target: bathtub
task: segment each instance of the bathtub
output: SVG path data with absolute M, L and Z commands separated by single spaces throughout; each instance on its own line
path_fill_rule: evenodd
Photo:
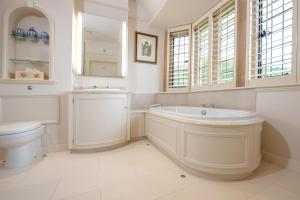
M 190 172 L 198 175 L 202 175 L 214 178 L 229 179 L 240 179 L 248 176 L 259 166 L 261 158 L 260 145 L 262 127 L 263 119 L 254 112 L 235 110 L 199 107 L 177 106 L 166 106 L 164 107 L 156 107 L 150 108 L 145 117 L 146 124 L 145 131 L 146 137 L 156 146 L 178 164 Z

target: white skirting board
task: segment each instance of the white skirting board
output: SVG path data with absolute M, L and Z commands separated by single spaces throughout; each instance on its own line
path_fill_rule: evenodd
M 300 161 L 298 161 L 281 156 L 275 154 L 269 153 L 271 152 L 262 151 L 262 156 L 263 160 L 270 162 L 282 167 L 293 170 L 299 172 L 300 172 Z
M 67 151 L 69 150 L 68 148 L 68 144 L 58 144 L 56 145 L 50 145 L 46 147 L 42 147 L 43 149 L 43 151 L 45 154 L 50 153 L 63 151 Z

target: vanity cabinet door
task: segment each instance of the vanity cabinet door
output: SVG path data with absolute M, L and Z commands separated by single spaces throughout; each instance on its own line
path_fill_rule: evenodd
M 74 133 L 74 145 L 78 148 L 98 148 L 105 147 L 126 142 L 127 138 L 126 136 L 127 126 L 127 94 L 78 94 L 74 96 Z

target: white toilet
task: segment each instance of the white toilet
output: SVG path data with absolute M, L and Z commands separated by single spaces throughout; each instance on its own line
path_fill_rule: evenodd
M 0 122 L 0 148 L 5 150 L 5 168 L 17 168 L 25 166 L 31 164 L 35 160 L 41 157 L 41 137 L 44 133 L 44 126 L 39 122 L 15 122 L 17 123 L 11 122 Z

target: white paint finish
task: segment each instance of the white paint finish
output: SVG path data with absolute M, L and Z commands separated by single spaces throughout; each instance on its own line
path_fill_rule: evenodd
M 155 143 L 166 151 L 174 157 L 179 157 L 178 146 L 179 126 L 175 123 L 170 120 L 168 120 L 157 117 L 147 114 L 146 115 L 146 136 L 151 140 L 155 142 Z
M 197 92 L 176 94 L 172 93 L 157 93 L 157 103 L 164 105 L 183 105 L 196 106 L 200 106 L 204 104 L 214 104 L 217 108 L 238 109 L 247 110 L 251 111 L 255 111 L 256 107 L 256 93 L 255 89 L 244 89 L 240 90 L 235 90 L 219 91 Z
M 73 113 L 73 122 L 74 132 L 70 134 L 70 139 L 74 138 L 74 143 L 69 147 L 75 149 L 77 148 L 81 149 L 88 148 L 97 148 L 106 147 L 127 141 L 127 94 L 75 94 L 73 98 L 74 98 Z
M 57 80 L 57 84 L 51 85 L 46 85 L 38 84 L 33 86 L 33 90 L 29 91 L 24 84 L 8 84 L 0 83 L 0 94 L 21 94 L 28 94 L 45 93 L 49 94 L 58 93 L 71 89 L 71 62 L 72 32 L 72 11 L 73 1 L 69 0 L 63 1 L 55 0 L 51 1 L 45 0 L 37 0 L 36 2 L 38 6 L 46 10 L 53 19 L 55 28 L 54 35 L 55 39 L 54 46 L 54 71 L 53 78 Z M 13 1 L 9 0 L 1 0 L 0 14 L 1 28 L 2 26 L 3 14 L 8 8 L 18 4 L 23 4 L 28 1 L 22 0 L 17 0 Z M 0 37 L 0 45 L 2 45 L 2 37 Z
M 58 96 L 2 96 L 2 115 L 3 121 L 11 122 L 15 121 L 42 121 L 59 122 L 60 118 L 59 107 L 60 102 Z
M 145 23 L 140 21 L 136 21 L 135 19 L 129 19 L 129 51 L 128 60 L 129 72 L 128 70 L 129 78 L 129 91 L 136 93 L 156 93 L 162 90 L 163 85 L 164 63 L 164 42 L 165 34 L 163 29 L 159 29 L 151 27 Z M 146 33 L 156 35 L 158 36 L 158 41 L 157 64 L 147 64 L 135 62 L 135 31 L 143 32 Z
M 132 93 L 131 96 L 131 108 L 132 110 L 141 109 L 147 109 L 152 105 L 156 103 L 156 94 L 140 94 Z
M 257 112 L 261 115 L 266 119 L 266 123 L 264 124 L 264 128 L 262 140 L 262 146 L 264 151 L 287 158 L 297 160 L 295 161 L 300 161 L 300 147 L 299 143 L 300 139 L 300 125 L 299 121 L 300 117 L 300 91 L 298 90 L 295 91 L 292 90 L 288 91 L 272 91 L 258 92 L 257 97 Z
M 2 118 L 4 117 L 2 117 L 3 113 L 2 109 L 3 111 L 2 106 L 2 98 L 0 96 L 0 106 L 1 104 L 0 109 L 0 122 L 4 121 L 3 120 Z
M 140 138 L 145 136 L 145 114 L 143 113 L 132 113 L 131 111 L 130 118 L 130 138 L 133 139 Z
M 189 24 L 190 24 L 195 21 L 200 17 L 203 15 L 221 0 L 209 0 L 211 1 L 203 0 L 184 0 L 186 1 L 178 0 L 168 0 L 160 11 L 153 20 L 152 19 L 151 25 L 163 28 L 168 28 L 180 25 Z
M 60 151 L 64 151 L 68 149 L 67 146 L 67 142 L 68 138 L 67 134 L 67 130 L 65 127 L 67 122 L 63 122 L 58 125 L 54 124 L 49 124 L 45 126 L 45 133 L 43 137 L 42 138 L 42 145 L 44 153 L 55 152 Z
M 104 5 L 104 6 L 116 8 L 123 10 L 128 10 L 128 0 L 108 0 L 110 1 L 104 0 L 84 0 L 90 2 Z
M 185 106 L 163 106 L 159 105 L 157 106 L 153 106 L 149 108 L 149 113 L 155 113 L 159 114 L 163 116 L 169 116 L 170 118 L 174 118 L 174 120 L 182 121 L 187 122 L 193 122 L 197 124 L 202 124 L 223 125 L 240 125 L 251 124 L 265 121 L 254 112 L 245 111 L 241 110 L 223 109 L 219 108 L 207 108 L 203 106 L 199 107 Z
M 112 18 L 114 19 L 123 20 L 127 21 L 128 17 L 128 0 L 121 0 L 123 3 L 124 7 L 123 8 L 122 4 L 117 3 L 117 1 L 121 1 L 119 0 L 115 0 L 115 2 L 107 3 L 110 1 L 106 1 L 106 3 L 101 3 L 95 2 L 100 0 L 92 1 L 94 0 L 86 0 L 88 1 L 84 1 L 84 12 L 85 12 L 101 16 L 106 17 Z M 121 7 L 118 6 L 121 5 Z M 127 8 L 126 6 L 127 4 Z
M 185 93 L 180 94 L 179 92 L 178 94 L 172 93 L 158 93 L 160 94 L 156 94 L 156 103 L 164 105 L 174 106 L 187 105 L 188 105 L 188 94 L 183 94 Z
M 112 88 L 117 87 L 122 87 L 123 89 L 127 89 L 128 87 L 128 77 L 119 78 L 101 77 L 95 77 L 79 76 L 75 76 L 74 79 L 74 86 L 85 87 L 91 87 L 95 86 L 102 87 L 107 87 L 107 86 Z
M 129 0 L 129 17 L 131 18 L 135 18 L 141 21 L 143 21 L 147 23 L 151 22 L 155 17 L 160 11 L 167 1 L 168 0 Z
M 248 125 L 226 125 L 222 126 L 214 125 L 206 125 L 199 120 L 198 124 L 190 122 L 188 123 L 183 120 L 179 121 L 174 119 L 170 116 L 163 116 L 150 112 L 146 112 L 146 137 L 150 140 L 164 151 L 179 163 L 194 173 L 199 174 L 203 173 L 210 174 L 212 177 L 226 179 L 239 179 L 247 176 L 258 167 L 261 159 L 260 146 L 261 127 L 262 123 L 260 122 L 254 122 Z M 183 117 L 177 116 L 178 119 Z
M 3 21 L 2 28 L 3 26 L 2 51 L 2 78 L 6 80 L 14 78 L 14 74 L 16 70 L 23 71 L 28 68 L 38 70 L 45 73 L 45 78 L 53 81 L 53 56 L 55 36 L 54 33 L 54 23 L 53 18 L 49 15 L 47 10 L 39 6 L 39 4 L 35 4 L 33 8 L 31 7 L 23 7 L 27 4 L 23 3 L 24 4 L 14 5 L 10 7 L 7 7 L 3 15 Z M 45 30 L 49 35 L 49 40 L 47 45 L 41 41 L 35 42 L 30 41 L 26 40 L 16 40 L 10 36 L 11 32 L 16 27 L 21 27 L 25 33 L 31 25 L 39 33 Z M 7 59 L 23 59 L 40 60 L 50 62 L 48 63 L 40 64 L 37 66 L 30 63 L 23 62 L 18 64 L 18 62 L 14 63 Z
M 228 129 L 225 135 L 219 134 L 209 133 L 201 131 L 184 131 L 184 140 L 185 148 L 184 159 L 185 159 L 196 164 L 211 166 L 217 166 L 224 167 L 224 165 L 230 166 L 235 165 L 241 165 L 245 166 L 248 160 L 247 155 L 248 148 L 247 143 L 247 134 L 239 134 L 235 136 L 228 137 L 227 134 L 234 131 Z M 224 156 L 220 157 L 220 151 L 224 155 L 231 155 L 229 156 Z M 203 151 L 204 148 L 207 151 Z
M 266 121 L 264 124 L 262 136 L 262 150 L 269 154 L 272 154 L 274 158 L 274 162 L 287 166 L 291 163 L 296 163 L 300 161 L 299 136 L 299 109 L 299 86 L 293 87 L 277 88 L 253 89 L 232 90 L 224 91 L 198 92 L 181 94 L 157 94 L 156 103 L 160 103 L 164 105 L 182 105 L 201 106 L 201 104 L 214 104 L 218 107 L 224 108 L 241 109 L 255 111 L 264 117 Z

